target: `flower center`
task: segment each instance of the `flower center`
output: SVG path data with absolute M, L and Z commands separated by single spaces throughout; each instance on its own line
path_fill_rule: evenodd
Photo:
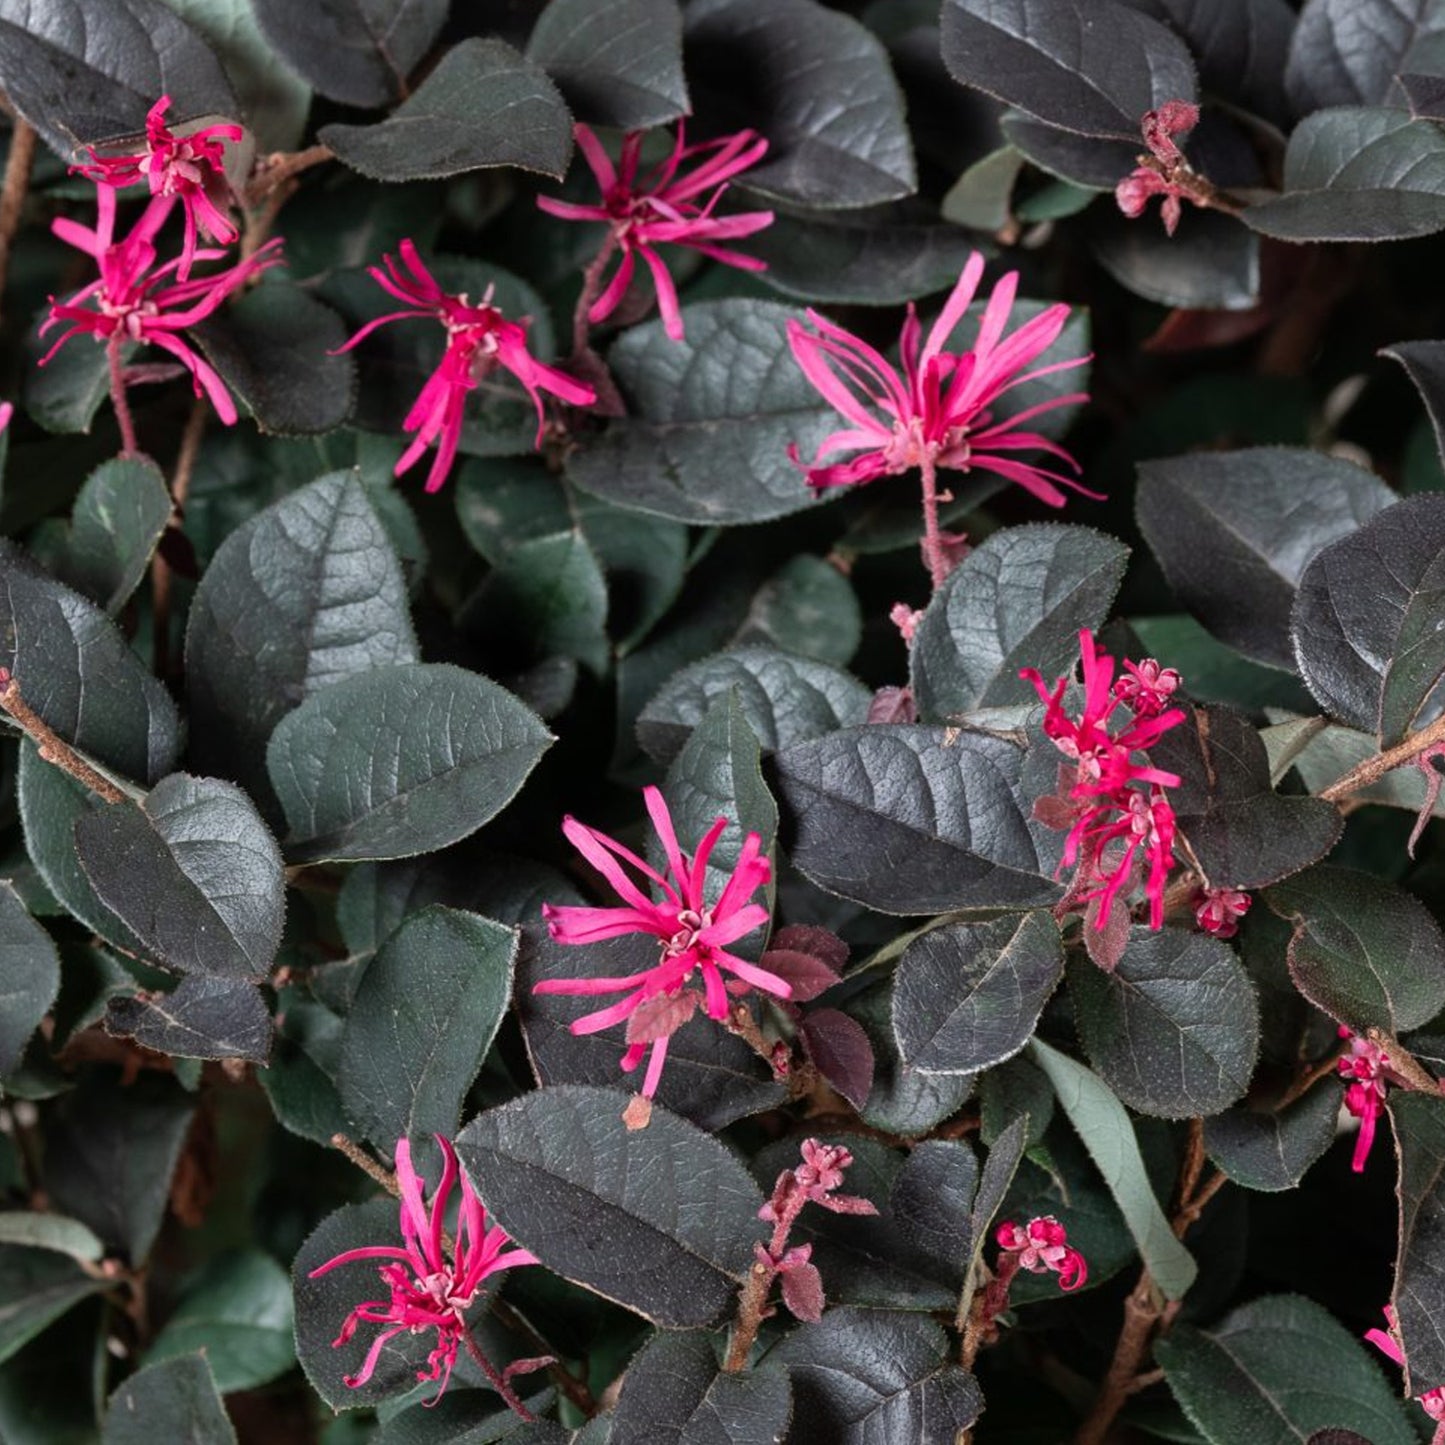
M 677 914 L 678 931 L 664 944 L 663 957 L 675 957 L 688 951 L 696 946 L 700 933 L 712 924 L 713 918 L 710 910 L 698 911 L 685 908 Z

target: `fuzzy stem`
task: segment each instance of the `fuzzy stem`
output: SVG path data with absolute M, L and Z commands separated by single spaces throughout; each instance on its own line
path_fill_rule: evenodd
M 153 664 L 156 673 L 163 678 L 168 675 L 170 663 L 169 644 L 172 571 L 159 549 L 153 555 L 151 564 L 152 598 Z M 197 397 L 187 420 L 178 451 L 171 487 L 173 518 L 183 514 L 208 415 L 206 399 Z
M 4 290 L 14 240 L 28 192 L 36 146 L 36 130 L 17 115 L 13 122 L 10 147 L 0 194 L 0 294 Z
M 7 713 L 36 744 L 40 757 L 63 771 L 109 803 L 125 802 L 125 794 L 86 762 L 45 723 L 23 700 L 17 680 L 0 670 L 0 681 L 5 682 L 0 697 L 0 709 Z
M 925 531 L 922 547 L 924 562 L 930 573 L 933 589 L 937 591 L 948 577 L 948 566 L 942 542 L 939 518 L 939 499 L 936 482 L 936 465 L 932 454 L 925 452 L 920 463 Z
M 584 271 L 583 283 L 573 315 L 573 364 L 581 361 L 589 351 L 590 321 L 589 313 L 601 292 L 603 273 L 617 246 L 616 232 L 610 228 L 597 254 Z
M 1427 749 L 1445 740 L 1445 714 L 1424 728 L 1411 734 L 1399 744 L 1363 761 L 1316 795 L 1327 802 L 1338 802 L 1354 792 L 1370 786 L 1396 767 L 1413 761 Z
M 503 1325 L 525 1336 L 531 1345 L 555 1357 L 547 1367 L 550 1376 L 575 1407 L 589 1419 L 598 1414 L 598 1405 L 585 1381 L 576 1377 L 556 1358 L 554 1349 L 537 1331 L 528 1320 L 504 1301 L 494 1295 L 489 1298 L 490 1308 Z
M 1134 1390 L 1134 1386 L 1161 1312 L 1155 1301 L 1155 1291 L 1152 1277 L 1146 1267 L 1142 1272 L 1134 1290 L 1125 1302 L 1124 1325 L 1102 1387 L 1090 1413 L 1074 1437 L 1074 1445 L 1102 1445 L 1116 1417 Z
M 727 1373 L 739 1373 L 745 1366 L 766 1310 L 766 1303 L 776 1271 L 756 1260 L 751 1267 L 739 1298 L 738 1315 L 723 1368 Z
M 526 1408 L 502 1375 L 494 1367 L 478 1347 L 469 1330 L 463 1328 L 462 1337 L 468 1353 L 483 1371 L 493 1388 L 510 1408 L 525 1422 L 532 1423 L 535 1418 Z
M 253 207 L 288 180 L 306 170 L 333 158 L 334 152 L 325 144 L 317 144 L 299 151 L 273 153 L 258 163 L 245 192 L 244 199 L 248 207 Z
M 332 1145 L 373 1180 L 394 1197 L 400 1197 L 400 1190 L 394 1174 L 376 1161 L 346 1135 L 338 1133 L 331 1137 Z
M 132 457 L 140 455 L 134 423 L 126 391 L 122 353 L 123 340 L 118 333 L 107 341 L 107 356 L 109 367 L 111 401 L 120 430 L 122 443 L 122 457 Z

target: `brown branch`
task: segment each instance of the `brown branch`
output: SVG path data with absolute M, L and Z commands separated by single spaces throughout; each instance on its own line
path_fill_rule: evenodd
M 330 1138 L 332 1145 L 385 1190 L 395 1197 L 400 1197 L 400 1189 L 393 1173 L 375 1160 L 345 1134 L 337 1133 Z
M 243 195 L 243 200 L 248 209 L 253 208 L 269 197 L 276 189 L 306 170 L 334 158 L 334 152 L 325 144 L 317 144 L 305 149 L 293 152 L 276 152 L 259 161 Z
M 617 233 L 610 228 L 597 254 L 584 271 L 582 288 L 573 313 L 573 340 L 572 361 L 574 365 L 582 364 L 590 351 L 590 311 L 601 293 L 603 273 L 617 245 Z
M 5 669 L 0 669 L 0 683 L 4 684 L 0 696 L 0 709 L 7 713 L 35 743 L 40 757 L 63 771 L 109 803 L 125 802 L 125 794 L 82 758 L 49 727 L 23 700 L 17 681 Z
M 17 115 L 13 123 L 10 146 L 3 181 L 0 187 L 0 294 L 4 290 L 14 241 L 28 192 L 36 147 L 36 130 Z
M 153 669 L 162 679 L 170 673 L 169 637 L 172 570 L 158 548 L 151 560 L 153 656 Z M 208 406 L 205 397 L 196 397 L 186 423 L 177 454 L 171 486 L 173 512 L 171 521 L 183 513 L 208 416 Z
M 1445 741 L 1445 714 L 1421 730 L 1413 733 L 1397 745 L 1361 762 L 1319 793 L 1317 797 L 1329 802 L 1338 802 L 1351 793 L 1371 785 L 1396 767 L 1413 761 L 1429 748 Z
M 1125 1302 L 1124 1322 L 1108 1372 L 1090 1413 L 1074 1437 L 1074 1445 L 1102 1445 L 1117 1415 L 1132 1394 L 1155 1328 L 1162 1316 L 1162 1310 L 1156 1301 L 1155 1286 L 1149 1271 L 1145 1267 L 1134 1290 Z
M 1177 1237 L 1181 1238 L 1198 1219 L 1206 1206 L 1223 1185 L 1229 1182 L 1228 1176 L 1217 1169 L 1203 1185 L 1179 1210 L 1172 1221 L 1172 1226 Z
M 723 1367 L 725 1372 L 738 1373 L 745 1367 L 761 1323 L 768 1313 L 767 1298 L 775 1272 L 758 1260 L 751 1266 L 739 1298 L 738 1314 Z
M 550 1375 L 564 1395 L 589 1419 L 598 1414 L 598 1405 L 585 1381 L 576 1377 L 556 1358 L 554 1349 L 523 1316 L 498 1297 L 492 1296 L 488 1302 L 492 1312 L 503 1325 L 526 1337 L 530 1344 L 544 1354 L 555 1356 L 547 1367 Z

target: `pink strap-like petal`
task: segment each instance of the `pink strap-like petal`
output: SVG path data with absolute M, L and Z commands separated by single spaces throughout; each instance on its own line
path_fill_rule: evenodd
M 985 261 L 980 253 L 974 252 L 970 256 L 959 279 L 930 331 L 920 357 L 920 366 L 925 365 L 930 358 L 942 352 L 947 341 L 973 300 L 984 271 Z

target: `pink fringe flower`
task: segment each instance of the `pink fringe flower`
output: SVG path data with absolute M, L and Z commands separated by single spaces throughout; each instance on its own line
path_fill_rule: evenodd
M 1003 1222 L 996 1231 L 996 1240 L 1013 1266 L 1035 1273 L 1053 1272 L 1059 1275 L 1060 1288 L 1068 1292 L 1082 1287 L 1087 1281 L 1087 1262 L 1078 1251 L 1068 1246 L 1066 1229 L 1053 1215 L 1032 1218 L 1023 1227 L 1011 1221 Z M 1004 1273 L 1002 1260 L 999 1276 Z
M 1041 402 L 997 423 L 990 410 L 1004 393 L 1026 382 L 1086 364 L 1086 356 L 1028 369 L 1058 339 L 1070 314 L 1067 305 L 1052 305 L 1008 336 L 1004 335 L 1017 290 L 1018 273 L 1008 272 L 992 290 L 971 349 L 960 353 L 945 352 L 946 343 L 974 300 L 984 269 L 984 257 L 974 252 L 926 340 L 912 303 L 900 337 L 901 374 L 872 346 L 810 309 L 807 314 L 813 330 L 798 322 L 788 322 L 789 343 L 795 359 L 811 383 L 850 425 L 824 438 L 811 464 L 802 464 L 795 443 L 788 451 L 813 489 L 866 484 L 884 476 L 899 475 L 924 464 L 964 472 L 987 470 L 1019 484 L 1048 505 L 1062 506 L 1066 499 L 1060 485 L 1095 498 L 1071 476 L 1017 459 L 1016 453 L 1042 451 L 1077 475 L 1080 466 L 1066 450 L 1022 425 L 1045 412 L 1088 400 L 1086 392 L 1070 393 Z M 841 452 L 855 453 L 846 460 L 826 463 L 828 457 Z
M 644 801 L 667 860 L 666 876 L 618 842 L 568 817 L 562 823 L 565 836 L 623 899 L 622 907 L 542 906 L 551 938 L 562 944 L 587 944 L 635 933 L 652 934 L 661 944 L 659 961 L 653 967 L 625 977 L 544 980 L 534 985 L 533 993 L 588 996 L 626 991 L 622 1000 L 576 1020 L 569 1027 L 574 1035 L 590 1034 L 627 1020 L 627 1046 L 620 1067 L 631 1073 L 651 1049 L 641 1094 L 650 1099 L 657 1089 L 671 1034 L 689 1018 L 701 1000 L 708 1017 L 721 1021 L 728 1016 L 728 994 L 756 988 L 786 1000 L 792 993 L 787 981 L 727 951 L 728 946 L 768 921 L 768 909 L 748 901 L 769 878 L 772 870 L 757 833 L 747 834 L 738 862 L 717 900 L 708 904 L 704 891 L 708 860 L 728 821 L 719 816 L 690 857 L 680 849 L 668 808 L 658 788 L 644 788 Z M 654 901 L 624 870 L 626 862 L 662 895 Z M 695 970 L 702 976 L 703 996 L 685 987 Z
M 608 250 L 620 248 L 621 260 L 609 283 L 589 308 L 588 319 L 595 324 L 607 319 L 622 302 L 634 277 L 636 258 L 640 256 L 651 272 L 667 336 L 680 341 L 685 334 L 675 286 L 657 247 L 665 245 L 685 246 L 726 265 L 755 272 L 768 269 L 762 260 L 717 244 L 745 237 L 767 228 L 775 218 L 770 210 L 717 217 L 713 214 L 729 183 L 758 162 L 768 150 L 768 141 L 751 130 L 688 147 L 681 123 L 670 156 L 640 179 L 637 174 L 644 132 L 627 133 L 616 166 L 592 131 L 582 124 L 575 127 L 576 141 L 603 194 L 599 204 L 584 205 L 538 196 L 538 207 L 552 216 L 570 220 L 599 222 L 610 227 Z M 681 173 L 685 164 L 701 160 L 689 173 Z
M 1156 659 L 1148 658 L 1137 664 L 1126 660 L 1123 664 L 1123 674 L 1114 682 L 1114 695 L 1126 703 L 1138 717 L 1154 717 L 1164 711 L 1181 681 L 1181 674 L 1176 669 L 1163 667 Z
M 1032 684 L 1045 705 L 1044 732 L 1074 766 L 1061 770 L 1060 795 L 1035 804 L 1035 815 L 1048 825 L 1069 828 L 1059 869 L 1079 866 L 1079 876 L 1069 904 L 1096 901 L 1095 924 L 1100 931 L 1107 926 L 1114 899 L 1133 886 L 1140 863 L 1147 864 L 1146 894 L 1150 902 L 1150 927 L 1162 928 L 1164 891 L 1169 870 L 1173 867 L 1174 813 L 1162 790 L 1180 783 L 1177 775 L 1134 761 L 1134 754 L 1152 747 L 1165 732 L 1185 720 L 1183 711 L 1177 708 L 1145 716 L 1135 712 L 1124 726 L 1112 732 L 1113 716 L 1124 700 L 1111 688 L 1115 659 L 1099 651 L 1089 630 L 1080 633 L 1085 706 L 1077 720 L 1065 713 L 1062 700 L 1070 679 L 1060 677 L 1050 691 L 1036 669 L 1021 669 L 1020 676 Z
M 1200 120 L 1199 106 L 1181 101 L 1170 101 L 1144 115 L 1141 122 L 1142 135 L 1149 154 L 1138 156 L 1139 166 L 1116 185 L 1116 201 L 1123 214 L 1132 219 L 1141 216 L 1153 196 L 1164 196 L 1161 215 L 1167 235 L 1172 237 L 1181 218 L 1183 199 L 1200 205 L 1199 181 L 1173 137 L 1191 132 Z
M 102 187 L 97 192 L 98 220 L 94 229 L 62 217 L 51 223 L 55 236 L 95 259 L 101 277 L 63 302 L 52 301 L 49 317 L 40 326 L 41 335 L 62 321 L 70 324 L 38 364 L 44 366 L 69 339 L 82 333 L 114 346 L 130 342 L 148 344 L 170 353 L 190 372 L 198 397 L 204 390 L 224 425 L 236 422 L 237 410 L 219 375 L 180 333 L 212 315 L 226 299 L 255 275 L 279 262 L 280 239 L 271 241 L 246 260 L 215 273 L 186 281 L 175 280 L 181 261 L 173 260 L 156 267 L 155 235 L 167 216 L 169 200 L 152 201 L 128 236 L 118 243 L 113 241 L 117 201 L 114 190 Z M 194 252 L 194 259 L 204 261 L 222 259 L 224 251 L 203 248 Z
M 1340 1038 L 1349 1040 L 1349 1052 L 1340 1058 L 1337 1065 L 1340 1076 L 1350 1081 L 1345 1093 L 1345 1109 L 1361 1121 L 1352 1159 L 1352 1170 L 1357 1173 L 1363 1172 L 1374 1141 L 1377 1123 L 1384 1111 L 1387 1088 L 1385 1071 L 1389 1062 L 1387 1054 L 1379 1045 L 1341 1025 L 1338 1030 Z
M 1383 1308 L 1389 1332 L 1375 1328 L 1366 1332 L 1364 1338 L 1378 1348 L 1396 1364 L 1404 1368 L 1406 1361 L 1403 1349 L 1397 1337 L 1398 1324 L 1395 1311 L 1388 1305 Z M 1431 1445 L 1445 1445 L 1445 1384 L 1429 1390 L 1415 1398 L 1430 1419 L 1438 1423 Z
M 348 1343 L 363 1322 L 385 1326 L 373 1341 L 357 1374 L 345 1377 L 346 1386 L 357 1389 L 371 1378 L 386 1342 L 405 1330 L 417 1335 L 436 1330 L 436 1344 L 428 1357 L 427 1368 L 416 1371 L 419 1381 L 441 1381 L 436 1395 L 428 1403 L 435 1404 L 447 1388 L 459 1346 L 465 1344 L 475 1353 L 465 1318 L 490 1276 L 539 1261 L 527 1250 L 507 1248 L 511 1240 L 499 1226 L 488 1228 L 486 1212 L 467 1179 L 460 1175 L 455 1149 L 447 1139 L 436 1135 L 443 1157 L 443 1175 L 428 1208 L 424 1188 L 412 1165 L 409 1140 L 399 1139 L 395 1152 L 396 1177 L 400 1190 L 400 1224 L 403 1246 L 377 1245 L 345 1251 L 310 1272 L 311 1279 L 354 1261 L 386 1260 L 377 1270 L 389 1293 L 389 1299 L 364 1301 L 347 1316 L 333 1347 Z M 446 1213 L 452 1190 L 460 1182 L 461 1194 L 454 1241 L 449 1258 L 444 1238 Z M 505 1378 L 486 1367 L 494 1385 L 501 1384 L 506 1398 Z
M 423 387 L 402 426 L 417 435 L 393 469 L 398 477 L 411 468 L 434 442 L 437 448 L 424 490 L 436 492 L 445 481 L 454 460 L 462 432 L 466 398 L 498 364 L 519 381 L 533 403 L 539 419 L 535 445 L 541 446 L 545 418 L 541 393 L 546 392 L 571 405 L 586 406 L 595 403 L 596 391 L 558 369 L 537 361 L 527 350 L 528 318 L 510 321 L 491 303 L 492 288 L 475 305 L 464 295 L 448 295 L 426 268 L 412 240 L 399 243 L 400 261 L 387 254 L 381 267 L 367 268 L 377 284 L 407 307 L 366 323 L 340 350 L 349 350 L 378 328 L 402 319 L 432 319 L 441 323 L 448 337 L 444 357 Z
M 1201 931 L 1222 939 L 1233 938 L 1238 931 L 1239 921 L 1251 908 L 1252 898 L 1247 892 L 1227 888 L 1197 890 L 1193 900 L 1196 922 Z
M 225 144 L 241 142 L 245 131 L 238 125 L 221 124 L 202 127 L 183 137 L 176 137 L 163 118 L 172 101 L 165 95 L 147 113 L 144 151 L 102 157 L 95 147 L 90 147 L 91 162 L 71 168 L 102 187 L 126 187 L 145 180 L 152 196 L 181 201 L 184 213 L 185 236 L 177 277 L 185 281 L 197 255 L 197 234 L 222 246 L 234 243 L 240 234 L 221 206 L 229 202 L 231 188 L 224 172 Z

